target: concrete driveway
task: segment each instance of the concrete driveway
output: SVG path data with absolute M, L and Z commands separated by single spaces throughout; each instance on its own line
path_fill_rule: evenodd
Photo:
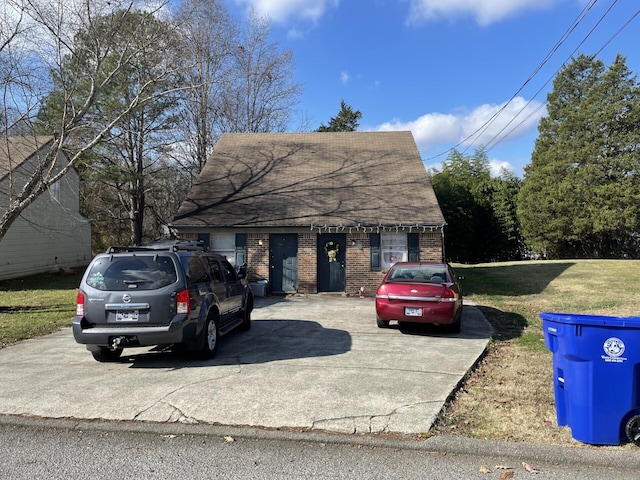
M 106 364 L 96 362 L 84 346 L 74 343 L 71 328 L 0 350 L 0 414 L 64 418 L 196 423 L 330 431 L 344 433 L 381 433 L 416 434 L 428 432 L 447 398 L 484 350 L 491 334 L 491 328 L 477 308 L 471 305 L 464 306 L 462 333 L 449 336 L 429 327 L 402 331 L 396 327 L 380 330 L 376 325 L 373 299 L 315 295 L 302 297 L 277 297 L 257 298 L 250 332 L 235 332 L 221 339 L 217 356 L 209 361 L 200 361 L 168 352 L 156 352 L 151 349 L 125 349 L 122 362 Z

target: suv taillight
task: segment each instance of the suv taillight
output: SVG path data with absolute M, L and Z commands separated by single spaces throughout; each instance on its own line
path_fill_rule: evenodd
M 190 314 L 190 299 L 189 290 L 185 289 L 177 294 L 177 299 L 176 310 L 177 314 Z
M 83 293 L 79 291 L 77 294 L 76 309 L 76 316 L 84 316 L 85 308 L 85 298 Z

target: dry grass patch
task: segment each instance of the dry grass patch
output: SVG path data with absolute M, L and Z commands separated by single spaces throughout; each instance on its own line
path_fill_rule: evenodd
M 524 348 L 511 344 L 505 344 L 496 348 L 486 356 L 442 414 L 438 431 L 459 434 L 470 437 L 544 444 L 580 444 L 572 439 L 568 428 L 557 428 L 553 389 L 550 385 L 551 357 L 544 355 L 532 355 Z
M 553 355 L 545 348 L 539 313 L 546 311 L 627 316 L 640 316 L 640 290 L 628 287 L 640 283 L 640 261 L 594 260 L 571 261 L 519 262 L 476 265 L 455 265 L 456 272 L 465 277 L 464 286 L 466 296 L 478 306 L 495 330 L 487 354 L 444 410 L 434 430 L 472 437 L 545 444 L 587 446 L 572 439 L 569 428 L 558 428 L 556 420 L 551 361 Z M 621 447 L 609 448 L 633 448 L 632 443 Z

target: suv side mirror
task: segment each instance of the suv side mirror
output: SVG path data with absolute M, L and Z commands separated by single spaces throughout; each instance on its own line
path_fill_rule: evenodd
M 239 279 L 243 279 L 247 277 L 247 267 L 246 263 L 238 267 L 236 267 L 237 274 Z

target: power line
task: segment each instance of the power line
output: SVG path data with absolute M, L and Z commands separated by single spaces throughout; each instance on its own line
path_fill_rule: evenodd
M 497 118 L 525 87 L 539 72 L 542 68 L 552 57 L 555 53 L 582 21 L 598 0 L 592 0 L 586 5 L 567 30 L 557 42 L 543 60 L 529 77 L 509 100 L 497 111 L 480 127 L 462 140 L 454 146 L 441 153 L 427 159 L 427 161 L 441 156 L 451 151 L 456 149 L 474 137 L 482 131 L 486 131 L 486 128 Z
M 499 109 L 481 126 L 454 146 L 436 155 L 429 157 L 425 161 L 432 160 L 453 151 L 473 138 L 485 132 L 489 127 L 518 95 L 540 72 L 542 68 L 553 57 L 595 5 L 598 0 L 592 0 L 583 9 L 566 31 L 556 43 L 534 71 L 505 104 Z M 553 79 L 594 32 L 614 8 L 618 0 L 614 1 L 562 64 L 544 84 L 538 89 L 534 95 L 503 128 L 492 137 L 487 144 L 486 151 L 496 146 L 541 109 L 545 104 L 540 105 L 505 133 L 506 129 L 511 125 Z M 599 55 L 640 13 L 639 9 L 607 40 L 594 56 Z M 465 152 L 470 148 L 470 144 L 461 152 Z
M 478 132 L 484 133 L 487 129 L 494 121 L 507 107 L 536 75 L 540 72 L 544 65 L 550 61 L 553 56 L 566 41 L 588 14 L 598 0 L 592 0 L 581 12 L 564 34 L 529 77 L 516 92 L 486 123 L 464 141 L 469 139 Z M 518 115 L 528 106 L 531 100 L 518 113 Z M 500 134 L 504 130 L 505 126 L 496 136 Z M 518 116 L 516 115 L 507 126 Z M 492 138 L 489 143 L 493 142 Z M 536 96 L 540 91 L 539 89 Z M 468 146 L 465 151 L 469 148 Z M 547 81 L 545 85 L 549 82 Z
M 510 129 L 506 134 L 499 138 L 498 137 L 540 93 L 544 87 L 546 87 L 567 63 L 594 32 L 613 8 L 617 2 L 617 0 L 615 0 L 582 40 L 562 64 L 554 73 L 538 90 L 532 98 L 525 105 L 487 144 L 486 149 L 489 150 L 498 144 L 511 133 L 526 121 L 531 115 L 527 116 L 524 120 L 520 122 Z M 596 56 L 601 53 L 604 48 L 640 13 L 640 9 L 598 50 L 594 56 Z

